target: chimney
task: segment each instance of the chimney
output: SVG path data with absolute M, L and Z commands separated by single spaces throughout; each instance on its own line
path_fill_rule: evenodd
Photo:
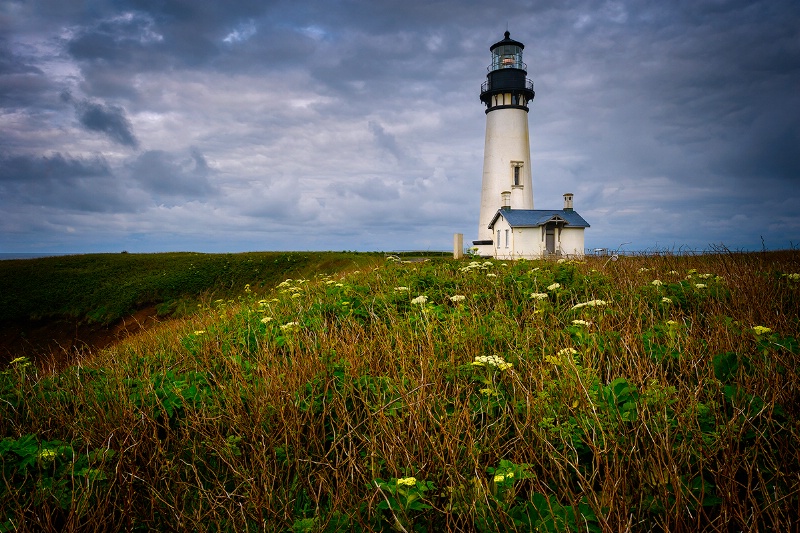
M 509 210 L 511 207 L 511 192 L 509 191 L 503 191 L 501 194 L 501 205 L 503 210 Z
M 573 193 L 564 193 L 564 211 L 573 211 Z

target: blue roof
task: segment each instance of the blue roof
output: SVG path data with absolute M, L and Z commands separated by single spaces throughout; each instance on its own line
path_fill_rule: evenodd
M 491 230 L 500 215 L 502 215 L 511 227 L 537 227 L 542 226 L 552 221 L 556 222 L 560 221 L 564 222 L 566 226 L 573 227 L 591 227 L 578 213 L 572 210 L 531 210 L 509 209 L 499 209 L 488 226 Z

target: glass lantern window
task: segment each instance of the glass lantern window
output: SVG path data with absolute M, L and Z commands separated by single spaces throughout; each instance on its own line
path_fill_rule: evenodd
M 492 51 L 493 55 L 493 60 L 492 64 L 493 70 L 504 68 L 522 68 L 522 50 L 519 46 L 513 45 L 503 45 L 497 47 Z

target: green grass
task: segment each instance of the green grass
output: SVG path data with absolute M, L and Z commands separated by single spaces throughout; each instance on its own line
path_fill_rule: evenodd
M 92 254 L 24 260 L 0 260 L 0 322 L 68 318 L 109 324 L 146 305 L 157 304 L 161 314 L 179 314 L 195 307 L 201 298 L 229 298 L 248 283 L 259 289 L 272 287 L 288 276 L 303 276 L 336 271 L 350 267 L 358 267 L 381 259 L 383 254 L 367 254 L 324 252 L 255 252 L 234 254 L 170 253 L 154 254 Z
M 336 275 L 290 275 L 276 286 L 240 286 L 233 297 L 207 299 L 201 312 L 142 333 L 110 349 L 85 356 L 63 372 L 45 372 L 21 358 L 0 375 L 0 531 L 161 530 L 250 531 L 797 531 L 800 485 L 800 255 L 796 252 L 688 256 L 625 257 L 614 263 L 597 257 L 581 262 L 435 260 L 411 265 L 391 260 Z

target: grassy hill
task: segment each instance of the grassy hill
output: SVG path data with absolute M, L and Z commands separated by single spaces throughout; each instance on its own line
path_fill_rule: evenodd
M 9 321 L 70 318 L 107 324 L 119 319 L 145 305 L 157 304 L 164 314 L 193 307 L 202 298 L 227 298 L 241 291 L 245 284 L 258 288 L 270 288 L 289 276 L 312 276 L 317 273 L 330 273 L 349 268 L 357 268 L 382 259 L 383 254 L 320 252 L 253 252 L 232 254 L 171 253 L 151 254 L 94 254 L 0 261 L 0 323 Z
M 316 266 L 256 284 L 245 275 L 270 263 L 224 269 L 216 262 L 221 297 L 204 297 L 199 312 L 156 326 L 107 349 L 84 355 L 63 371 L 45 372 L 21 357 L 0 374 L 0 531 L 159 530 L 244 531 L 670 531 L 797 530 L 800 493 L 800 255 L 797 251 L 676 257 L 588 258 L 586 262 L 436 260 L 411 264 L 367 256 L 358 268 L 347 255 L 342 273 Z M 176 282 L 154 291 L 163 302 L 188 297 Z M 92 311 L 110 306 L 89 298 L 76 316 L 107 316 Z M 116 278 L 156 279 L 122 269 Z

